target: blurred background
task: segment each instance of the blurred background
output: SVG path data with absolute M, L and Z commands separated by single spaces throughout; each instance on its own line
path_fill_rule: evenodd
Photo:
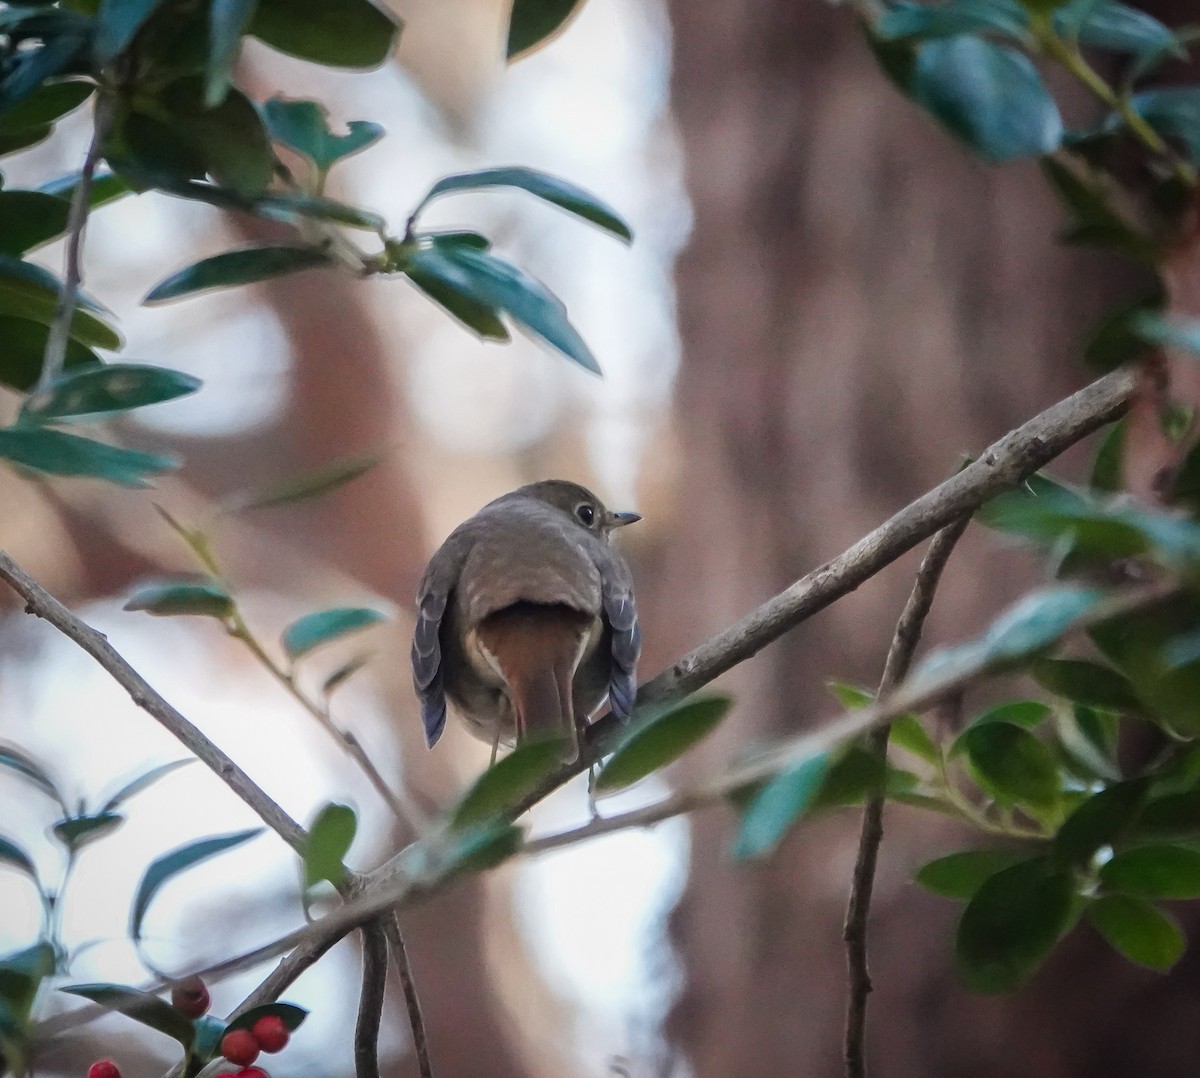
M 0 545 L 108 638 L 162 692 L 303 823 L 329 799 L 354 804 L 362 825 L 349 861 L 368 870 L 406 839 L 359 771 L 239 646 L 204 619 L 154 620 L 119 609 L 137 579 L 194 566 L 153 508 L 211 527 L 222 562 L 257 632 L 268 640 L 302 612 L 342 603 L 380 606 L 394 620 L 313 663 L 312 682 L 364 647 L 374 661 L 334 698 L 336 719 L 357 734 L 384 775 L 429 808 L 448 803 L 487 763 L 487 748 L 452 728 L 434 753 L 425 750 L 406 668 L 412 593 L 428 555 L 453 526 L 494 496 L 537 477 L 572 477 L 646 519 L 619 537 L 633 564 L 646 639 L 643 679 L 854 541 L 1005 431 L 1087 380 L 1078 344 L 1099 311 L 1130 288 L 1119 266 L 1051 244 L 1060 216 L 1031 164 L 997 171 L 977 163 L 901 99 L 880 73 L 847 11 L 788 0 L 593 0 L 550 47 L 508 69 L 502 62 L 503 0 L 396 0 L 406 26 L 395 62 L 372 74 L 329 74 L 255 46 L 244 54 L 241 82 L 258 100 L 276 93 L 325 101 L 335 121 L 377 120 L 388 137 L 335 170 L 330 195 L 382 212 L 395 227 L 439 175 L 503 163 L 539 167 L 593 190 L 632 222 L 632 250 L 515 191 L 444 198 L 425 223 L 477 227 L 560 295 L 607 374 L 598 381 L 522 338 L 505 347 L 480 344 L 403 283 L 313 272 L 152 309 L 137 306 L 153 283 L 196 258 L 261 238 L 257 225 L 155 194 L 102 208 L 88 227 L 86 287 L 120 315 L 129 358 L 193 371 L 204 390 L 113 428 L 118 439 L 183 454 L 185 467 L 148 494 L 81 482 L 32 483 L 0 470 Z M 845 985 L 840 929 L 859 822 L 852 811 L 811 822 L 763 866 L 732 865 L 729 812 L 717 808 L 646 831 L 612 836 L 468 881 L 403 916 L 437 1073 L 446 1077 L 838 1075 Z M 1188 1075 L 1200 1002 L 1194 957 L 1166 977 L 1131 967 L 1079 930 L 1028 989 L 1010 998 L 971 997 L 956 982 L 950 961 L 955 908 L 909 883 L 914 867 L 969 840 L 944 821 L 889 808 L 874 914 L 871 1050 L 881 1077 Z M 83 654 L 0 592 L 0 735 L 48 763 L 65 789 L 94 806 L 129 777 L 182 751 Z M 724 678 L 736 714 L 668 777 L 701 776 L 749 743 L 819 723 L 834 710 L 823 687 L 830 678 L 874 684 L 916 563 L 914 555 Z M 255 822 L 238 800 L 196 764 L 130 801 L 130 822 L 83 855 L 64 910 L 75 979 L 138 982 L 146 975 L 125 938 L 129 900 L 144 865 L 174 845 Z M 299 884 L 292 854 L 267 835 L 168 884 L 147 918 L 147 951 L 161 968 L 183 970 L 244 950 L 297 924 Z M 349 1075 L 359 955 L 351 937 L 285 994 L 314 1014 L 271 1071 L 276 1077 Z M 982 628 L 1038 571 L 991 536 L 970 533 L 952 562 L 926 632 L 932 644 Z M 61 1038 L 40 1063 L 41 1073 L 82 1073 L 88 1060 L 113 1053 L 129 1078 L 163 1072 L 172 1046 L 114 1018 Z M 220 500 L 358 452 L 383 454 L 367 475 L 312 503 L 216 517 Z M 5 832 L 26 840 L 48 880 L 61 870 L 50 842 L 34 845 L 55 813 L 15 781 L 0 775 Z M 79 167 L 80 118 L 6 171 L 10 185 Z M 0 872 L 0 951 L 27 944 L 38 927 L 27 881 Z M 547 831 L 587 818 L 586 788 L 575 783 L 534 812 L 533 828 Z M 388 1075 L 414 1072 L 402 1002 L 392 990 L 385 1022 Z M 267 970 L 216 985 L 215 1009 L 229 1010 Z M 650 782 L 601 807 L 615 812 L 664 793 Z M 1067 121 L 1085 119 L 1093 106 L 1065 91 Z M 1185 17 L 1183 0 L 1154 8 L 1170 24 Z

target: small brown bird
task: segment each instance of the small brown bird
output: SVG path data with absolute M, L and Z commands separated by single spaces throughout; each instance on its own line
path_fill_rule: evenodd
M 586 721 L 607 696 L 613 713 L 627 718 L 636 695 L 636 666 L 641 643 L 629 567 L 609 541 L 613 530 L 641 519 L 637 513 L 610 512 L 590 490 L 569 481 L 549 480 L 528 485 L 495 500 L 456 528 L 432 557 L 417 591 L 418 616 L 412 648 L 413 676 L 428 744 L 433 747 L 444 729 L 448 697 L 474 734 L 493 744 L 556 734 L 568 738 L 569 758 L 577 758 Z

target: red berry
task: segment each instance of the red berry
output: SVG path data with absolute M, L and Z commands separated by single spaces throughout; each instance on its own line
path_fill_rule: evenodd
M 220 1045 L 220 1052 L 229 1062 L 239 1066 L 246 1067 L 253 1063 L 258 1056 L 260 1051 L 259 1045 L 253 1034 L 248 1029 L 236 1029 L 225 1034 Z
M 210 1005 L 210 995 L 203 981 L 198 976 L 191 976 L 175 984 L 172 989 L 171 996 L 172 1005 L 188 1018 L 198 1018 L 207 1013 Z
M 260 1068 L 251 1066 L 243 1069 L 230 1076 L 232 1078 L 269 1078 L 269 1074 Z
M 115 1062 L 105 1059 L 93 1063 L 89 1068 L 87 1078 L 121 1078 L 121 1073 Z
M 251 1031 L 263 1052 L 274 1053 L 283 1049 L 289 1041 L 290 1033 L 283 1019 L 276 1015 L 264 1015 L 255 1021 L 251 1027 Z

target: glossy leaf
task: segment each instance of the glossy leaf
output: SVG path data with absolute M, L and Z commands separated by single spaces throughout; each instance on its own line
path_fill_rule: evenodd
M 121 1013 L 178 1041 L 186 1049 L 192 1045 L 195 1032 L 193 1023 L 168 1003 L 156 996 L 132 987 L 108 983 L 91 983 L 65 986 L 60 991 L 90 1000 L 108 1010 Z
M 58 821 L 52 827 L 53 834 L 67 849 L 78 850 L 91 842 L 112 832 L 125 822 L 125 817 L 107 810 L 95 813 L 68 817 Z
M 210 108 L 219 105 L 224 99 L 229 87 L 234 65 L 240 52 L 241 39 L 255 11 L 258 0 L 211 0 L 208 15 L 209 43 L 205 77 L 204 101 Z
M 1060 827 L 1053 842 L 1053 854 L 1057 861 L 1066 864 L 1086 864 L 1101 847 L 1115 843 L 1133 828 L 1146 797 L 1149 783 L 1144 779 L 1135 779 L 1112 785 L 1088 797 L 1069 814 Z
M 343 861 L 351 846 L 357 831 L 357 816 L 353 809 L 346 805 L 329 803 L 320 810 L 310 827 L 302 856 L 304 871 L 304 886 L 306 891 L 319 881 L 328 881 L 335 886 L 339 885 L 345 877 L 347 871 Z
M 66 200 L 36 191 L 20 190 L 0 190 L 0 253 L 11 256 L 18 256 L 65 232 L 70 208 Z
M 386 615 L 374 609 L 358 607 L 339 607 L 309 614 L 297 620 L 287 627 L 282 636 L 283 647 L 293 661 L 301 657 L 318 646 L 386 620 Z
M 211 577 L 178 577 L 149 580 L 136 585 L 122 609 L 129 611 L 141 611 L 158 616 L 196 615 L 225 619 L 234 613 L 235 604 L 224 584 Z
M 268 131 L 274 141 L 282 143 L 312 161 L 319 172 L 325 173 L 338 161 L 368 148 L 383 136 L 384 130 L 381 125 L 367 121 L 351 121 L 346 124 L 346 134 L 336 134 L 330 129 L 327 110 L 321 103 L 309 100 L 290 100 L 274 96 L 264 104 L 263 111 Z
M 740 826 L 733 847 L 733 855 L 739 859 L 762 857 L 772 852 L 792 827 L 812 806 L 827 772 L 829 762 L 827 754 L 819 754 L 786 769 L 771 779 L 756 792 L 742 814 Z
M 95 209 L 118 199 L 131 192 L 130 188 L 119 176 L 111 172 L 98 172 L 92 179 L 89 190 L 89 208 Z M 68 173 L 40 185 L 38 191 L 58 197 L 69 203 L 80 180 L 80 173 Z
M 67 808 L 65 800 L 47 771 L 31 757 L 12 746 L 0 745 L 0 766 L 16 773 L 52 799 L 67 813 Z
M 1082 705 L 1120 712 L 1140 712 L 1141 706 L 1129 680 L 1110 667 L 1089 661 L 1077 659 L 1042 659 L 1033 665 L 1030 672 L 1037 683 L 1048 691 Z
M 1200 897 L 1200 851 L 1185 847 L 1164 844 L 1142 846 L 1118 852 L 1100 869 L 1100 882 L 1106 890 L 1148 899 L 1190 899 Z
M 381 215 L 323 197 L 295 192 L 271 193 L 258 198 L 249 208 L 259 216 L 297 225 L 307 219 L 327 221 L 380 234 L 386 230 L 386 223 Z
M 405 273 L 412 284 L 462 325 L 476 333 L 481 339 L 504 342 L 510 341 L 511 337 L 496 308 L 480 302 L 468 291 L 425 269 L 423 265 L 431 257 L 436 257 L 436 253 L 429 255 L 419 253 L 407 267 Z
M 997 873 L 1012 866 L 1020 860 L 1020 856 L 1010 851 L 985 849 L 963 851 L 944 856 L 922 866 L 913 878 L 916 882 L 934 894 L 955 899 L 970 899 L 986 881 Z
M 213 289 L 253 283 L 329 263 L 329 258 L 324 251 L 314 248 L 287 246 L 261 246 L 230 251 L 201 260 L 177 272 L 155 286 L 144 298 L 143 303 L 150 305 Z
M 462 797 L 451 814 L 451 828 L 459 830 L 491 822 L 502 816 L 562 764 L 567 743 L 565 737 L 545 740 L 531 740 L 521 743 L 510 753 L 483 772 Z
M 1039 701 L 1016 700 L 997 705 L 984 711 L 970 722 L 972 726 L 996 722 L 1001 722 L 1029 729 L 1035 728 L 1051 716 L 1053 710 L 1047 705 Z
M 142 922 L 150 903 L 163 885 L 181 872 L 216 855 L 241 845 L 262 833 L 263 828 L 252 828 L 220 836 L 198 840 L 184 845 L 156 859 L 148 868 L 140 880 L 131 909 L 130 922 L 130 935 L 135 941 L 140 940 Z
M 55 316 L 62 284 L 57 277 L 39 266 L 0 254 L 0 315 L 30 320 L 49 325 Z M 79 308 L 75 311 L 70 328 L 71 337 L 91 347 L 118 349 L 122 343 L 120 335 L 91 312 L 104 310 L 84 293 L 79 295 Z
M 100 810 L 103 813 L 111 812 L 128 800 L 176 770 L 195 762 L 195 757 L 171 761 L 157 766 L 131 780 L 122 786 L 104 802 Z
M 39 879 L 36 867 L 29 856 L 23 849 L 10 839 L 0 836 L 0 864 L 6 864 L 20 871 L 37 883 Z
M 335 490 L 359 477 L 377 465 L 384 456 L 380 451 L 341 458 L 311 472 L 231 495 L 224 500 L 222 508 L 228 512 L 285 506 L 319 497 Z
M 1052 811 L 1057 807 L 1061 794 L 1061 783 L 1055 758 L 1048 746 L 1023 728 L 1007 723 L 996 722 L 973 726 L 966 731 L 962 738 L 972 774 L 980 786 L 1002 804 L 1026 807 L 1040 813 Z
M 961 976 L 970 989 L 984 993 L 1006 992 L 1020 987 L 1034 975 L 1074 919 L 1074 893 L 1070 876 L 1052 870 L 1044 858 L 1036 858 L 1000 871 L 984 882 L 973 895 L 960 919 L 956 939 L 956 957 Z
M 289 1003 L 273 1002 L 256 1006 L 231 1020 L 226 1027 L 226 1031 L 238 1029 L 249 1029 L 262 1017 L 273 1016 L 281 1019 L 289 1032 L 295 1032 L 303 1022 L 309 1013 L 306 1009 Z
M 95 84 L 75 79 L 42 83 L 20 102 L 0 113 L 0 133 L 8 134 L 51 125 L 65 115 L 82 105 L 95 91 Z
M 364 69 L 379 66 L 391 56 L 401 25 L 394 15 L 366 0 L 260 0 L 249 25 L 249 32 L 281 52 L 328 66 Z
M 41 422 L 71 417 L 87 416 L 126 411 L 179 398 L 197 391 L 201 385 L 200 379 L 179 371 L 142 364 L 117 363 L 96 367 L 88 367 L 63 374 L 48 389 L 31 394 L 22 409 L 23 416 Z
M 1186 941 L 1177 923 L 1157 908 L 1144 900 L 1124 895 L 1104 895 L 1088 906 L 1088 915 L 1094 926 L 1114 948 L 1134 963 L 1164 972 L 1168 970 L 1181 958 L 1186 947 Z
M 998 162 L 1045 154 L 1059 147 L 1064 128 L 1056 105 L 1030 60 L 1018 51 L 971 35 L 923 42 L 916 55 L 910 88 L 912 97 L 985 160 Z
M 127 49 L 137 34 L 165 0 L 100 0 L 96 18 L 96 33 L 93 46 L 94 55 L 98 65 L 106 66 Z
M 892 3 L 881 11 L 872 28 L 874 34 L 884 41 L 915 39 L 922 41 L 975 33 L 993 33 L 1023 40 L 1028 31 L 1028 14 L 1016 0 L 951 0 L 945 3 L 932 5 L 906 2 Z
M 513 0 L 510 16 L 506 46 L 506 57 L 510 62 L 518 59 L 544 45 L 559 33 L 582 6 L 583 0 Z
M 179 466 L 175 458 L 116 447 L 56 430 L 33 427 L 12 427 L 0 430 L 0 458 L 33 470 L 56 475 L 97 478 L 134 488 L 149 486 L 148 476 L 171 470 Z
M 449 193 L 484 189 L 501 186 L 518 188 L 594 224 L 627 242 L 632 242 L 632 231 L 613 209 L 587 191 L 567 181 L 540 171 L 522 167 L 499 167 L 446 176 L 435 183 L 413 212 L 415 218 L 433 199 Z
M 715 729 L 728 713 L 732 703 L 727 697 L 713 696 L 689 701 L 660 711 L 653 711 L 644 718 L 636 714 L 613 749 L 612 754 L 600 769 L 594 783 L 594 789 L 601 794 L 625 788 L 673 762 Z

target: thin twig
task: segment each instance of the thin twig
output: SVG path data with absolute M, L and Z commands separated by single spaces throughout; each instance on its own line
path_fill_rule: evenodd
M 390 916 L 383 921 L 384 928 L 403 991 L 413 1038 L 414 1053 L 417 1061 L 420 1078 L 434 1078 L 422 1011 L 405 942 L 400 925 L 398 913 L 393 909 Z
M 220 748 L 154 690 L 109 642 L 105 636 L 78 618 L 18 566 L 5 551 L 0 550 L 0 578 L 26 601 L 26 612 L 44 619 L 93 658 L 130 696 L 134 703 L 154 718 L 205 764 L 274 831 L 293 849 L 302 853 L 307 837 L 306 832 Z
M 844 1043 L 844 1064 L 847 1078 L 866 1078 L 865 1029 L 868 998 L 872 988 L 868 965 L 867 939 L 869 914 L 879 850 L 883 835 L 884 780 L 890 725 L 881 726 L 868 735 L 868 751 L 881 763 L 879 786 L 868 795 L 863 812 L 860 835 L 842 936 L 846 945 L 849 986 Z M 877 695 L 887 695 L 907 676 L 946 563 L 971 518 L 966 514 L 934 536 L 920 565 L 912 589 L 896 627 Z
M 354 1038 L 354 1057 L 357 1078 L 380 1078 L 378 1051 L 378 1039 L 386 990 L 387 958 L 388 944 L 381 920 L 374 920 L 363 926 L 362 986 Z
M 97 97 L 94 115 L 93 135 L 71 200 L 67 221 L 64 283 L 48 332 L 42 366 L 36 389 L 39 393 L 49 388 L 60 375 L 64 367 L 71 324 L 77 307 L 82 275 L 82 250 L 83 236 L 90 208 L 90 200 L 93 178 L 112 122 L 113 104 L 108 94 L 101 90 Z

